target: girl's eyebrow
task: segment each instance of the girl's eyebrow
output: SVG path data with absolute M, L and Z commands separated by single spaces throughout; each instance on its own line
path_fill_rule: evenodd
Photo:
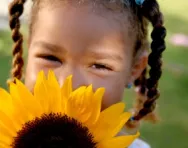
M 110 59 L 114 60 L 118 62 L 123 62 L 123 57 L 119 54 L 115 52 L 111 51 L 107 52 L 102 51 L 104 52 L 97 50 L 93 50 L 89 51 L 88 55 L 89 55 L 95 58 L 104 59 Z
M 33 43 L 33 47 L 36 48 L 40 48 L 38 47 L 45 49 L 45 50 L 49 50 L 51 52 L 56 52 L 57 53 L 58 52 L 62 54 L 62 53 L 65 54 L 67 53 L 66 49 L 63 47 L 58 45 L 43 41 L 37 41 Z

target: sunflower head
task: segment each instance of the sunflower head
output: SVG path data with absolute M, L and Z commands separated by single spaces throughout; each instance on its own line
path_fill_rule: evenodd
M 104 92 L 104 88 L 99 88 L 94 92 L 91 85 L 87 87 L 83 86 L 73 91 L 72 86 L 72 76 L 70 76 L 65 80 L 64 85 L 60 87 L 53 72 L 50 70 L 46 78 L 43 72 L 40 72 L 36 81 L 33 94 L 28 90 L 23 83 L 18 80 L 17 79 L 16 84 L 10 83 L 10 93 L 6 92 L 4 89 L 0 89 L 0 148 L 124 148 L 129 146 L 140 134 L 125 136 L 116 136 L 126 122 L 127 122 L 131 115 L 130 113 L 124 112 L 125 104 L 123 103 L 117 103 L 106 109 L 101 112 L 101 103 Z

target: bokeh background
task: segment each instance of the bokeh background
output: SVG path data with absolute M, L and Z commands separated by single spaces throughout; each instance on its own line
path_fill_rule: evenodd
M 141 138 L 150 143 L 152 148 L 188 148 L 188 65 L 188 11 L 188 0 L 179 0 L 175 1 L 169 0 L 159 0 L 160 5 L 165 17 L 165 24 L 168 31 L 168 35 L 166 39 L 167 43 L 167 49 L 163 56 L 164 61 L 163 68 L 163 75 L 160 82 L 160 88 L 161 96 L 158 102 L 158 111 L 161 118 L 161 122 L 155 125 L 148 123 L 143 123 L 141 130 Z M 0 3 L 0 86 L 6 88 L 6 81 L 9 76 L 9 72 L 11 67 L 11 50 L 12 44 L 10 31 L 8 25 L 8 18 L 7 14 L 8 8 L 8 2 L 11 0 L 1 0 Z M 128 90 L 125 100 L 127 102 L 129 107 L 130 107 L 135 96 L 132 90 Z M 27 39 L 27 26 L 23 24 L 22 31 L 24 34 L 24 38 Z M 25 15 L 27 18 L 27 13 Z M 27 50 L 25 47 L 25 51 Z

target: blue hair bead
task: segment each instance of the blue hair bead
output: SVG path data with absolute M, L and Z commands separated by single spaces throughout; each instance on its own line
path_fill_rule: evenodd
M 133 121 L 134 121 L 134 117 L 133 116 L 128 120 Z
M 144 3 L 145 0 L 135 0 L 136 4 L 140 6 Z
M 132 84 L 130 82 L 127 86 L 128 89 L 132 88 Z

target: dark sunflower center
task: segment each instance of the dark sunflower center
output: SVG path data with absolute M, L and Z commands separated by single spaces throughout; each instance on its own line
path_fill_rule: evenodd
M 24 125 L 23 126 L 22 130 L 21 130 L 17 133 L 17 137 L 14 138 L 14 142 L 12 143 L 12 147 L 15 148 L 96 148 L 96 144 L 93 140 L 93 136 L 90 133 L 87 127 L 84 126 L 76 120 L 65 115 L 51 113 L 51 114 L 47 115 L 45 114 L 41 117 L 29 122 Z

